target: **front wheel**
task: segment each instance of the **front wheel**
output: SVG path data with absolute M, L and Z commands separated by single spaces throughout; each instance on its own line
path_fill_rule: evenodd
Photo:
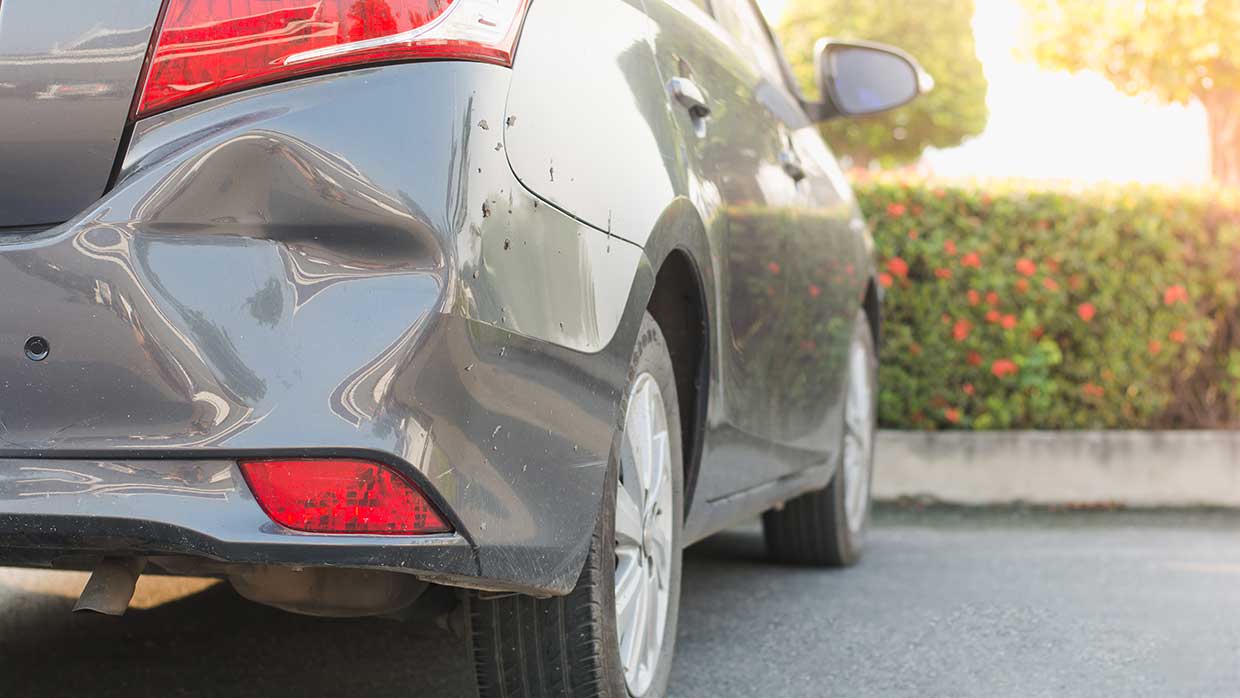
M 611 462 L 601 510 L 588 557 L 574 589 L 565 597 L 540 599 L 519 595 L 473 594 L 469 600 L 471 642 L 480 698 L 532 698 L 540 696 L 595 698 L 658 698 L 666 694 L 677 624 L 681 570 L 681 523 L 683 519 L 683 475 L 679 412 L 670 354 L 658 325 L 646 314 L 631 362 L 618 457 Z
M 874 437 L 876 429 L 877 377 L 877 358 L 873 336 L 865 312 L 860 310 L 855 319 L 849 350 L 843 437 L 839 467 L 827 488 L 804 494 L 786 503 L 782 509 L 768 511 L 763 516 L 764 534 L 769 555 L 779 562 L 840 567 L 852 565 L 860 558 L 869 519 Z

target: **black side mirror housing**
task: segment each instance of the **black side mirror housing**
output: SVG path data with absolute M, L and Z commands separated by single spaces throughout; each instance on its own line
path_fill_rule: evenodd
M 874 42 L 850 41 L 822 38 L 815 45 L 815 77 L 820 90 L 821 102 L 810 105 L 810 115 L 817 121 L 843 116 L 861 116 L 878 113 L 896 108 L 933 89 L 934 81 L 913 56 L 898 48 Z

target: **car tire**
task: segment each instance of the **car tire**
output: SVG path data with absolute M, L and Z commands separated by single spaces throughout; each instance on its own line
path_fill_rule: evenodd
M 839 466 L 827 487 L 806 493 L 763 515 L 763 529 L 769 557 L 783 563 L 839 567 L 852 565 L 860 559 L 869 522 L 874 437 L 876 432 L 877 372 L 878 363 L 873 335 L 865 311 L 859 311 L 855 319 L 849 349 L 843 437 Z
M 573 590 L 567 596 L 542 599 L 518 594 L 471 593 L 468 598 L 469 634 L 480 698 L 532 698 L 541 696 L 607 698 L 658 698 L 666 694 L 676 634 L 681 572 L 681 526 L 683 518 L 683 475 L 679 411 L 670 353 L 658 325 L 646 314 L 631 362 L 623 407 L 624 425 L 612 456 L 600 513 L 586 561 Z M 617 568 L 624 573 L 625 593 L 640 585 L 640 591 L 626 594 L 630 619 L 644 616 L 648 623 L 662 615 L 661 641 L 652 650 L 634 649 L 631 638 L 648 638 L 617 618 Z M 649 454 L 661 453 L 669 460 L 667 468 L 657 467 L 668 479 L 645 480 L 636 470 L 642 448 Z M 648 510 L 645 500 L 617 504 L 627 485 L 645 492 L 637 481 L 658 483 Z M 647 413 L 655 426 L 661 404 L 666 448 L 657 445 L 659 429 L 651 429 L 646 441 L 635 421 Z M 640 514 L 642 545 L 634 545 L 633 535 L 617 534 L 619 529 L 633 530 L 631 516 L 621 526 L 617 511 L 632 512 L 635 503 Z M 638 602 L 648 597 L 656 602 L 653 614 Z M 640 659 L 633 664 L 622 658 L 622 648 Z

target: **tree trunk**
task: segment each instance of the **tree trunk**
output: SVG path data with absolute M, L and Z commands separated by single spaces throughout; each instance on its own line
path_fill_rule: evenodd
M 1240 93 L 1232 90 L 1211 90 L 1203 96 L 1202 101 L 1207 112 L 1209 133 L 1212 177 L 1217 184 L 1236 187 L 1240 187 Z

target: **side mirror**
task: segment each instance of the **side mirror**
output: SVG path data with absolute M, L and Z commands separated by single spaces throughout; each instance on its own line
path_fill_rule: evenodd
M 838 116 L 858 116 L 878 113 L 899 107 L 933 88 L 934 80 L 912 56 L 898 48 L 873 42 L 845 41 L 823 38 L 815 45 L 815 70 L 822 101 L 817 107 L 817 120 L 824 120 Z

